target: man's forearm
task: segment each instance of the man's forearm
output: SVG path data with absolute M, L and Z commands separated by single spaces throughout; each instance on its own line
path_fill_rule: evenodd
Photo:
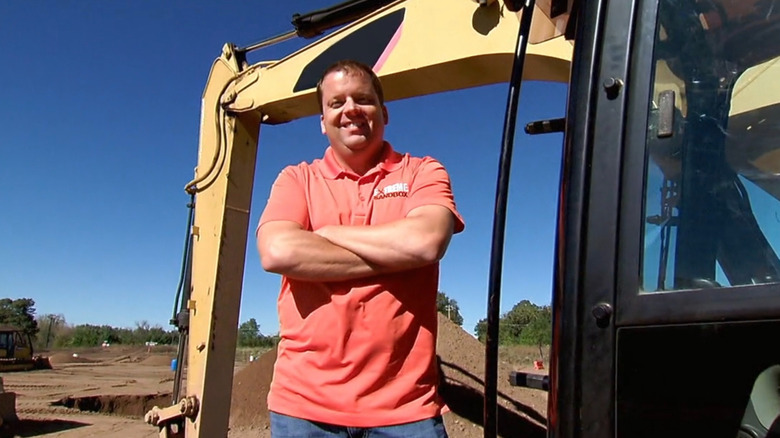
M 442 257 L 451 237 L 453 223 L 451 215 L 448 211 L 445 215 L 430 217 L 409 217 L 381 225 L 367 226 L 330 226 L 314 231 L 334 244 L 344 248 L 373 264 L 394 270 L 412 269 L 434 263 Z
M 270 272 L 281 274 L 294 279 L 309 281 L 336 281 L 367 277 L 373 275 L 389 272 L 390 270 L 370 262 L 345 248 L 337 245 L 320 236 L 306 230 L 293 230 L 276 235 L 264 245 L 258 244 L 264 269 Z

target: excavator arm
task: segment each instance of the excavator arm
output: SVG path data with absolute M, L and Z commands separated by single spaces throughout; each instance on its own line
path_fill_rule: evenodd
M 246 65 L 244 52 L 228 43 L 212 67 L 202 99 L 200 146 L 195 178 L 185 189 L 196 196 L 192 251 L 191 292 L 186 304 L 189 318 L 185 395 L 173 406 L 147 413 L 147 421 L 160 427 L 160 436 L 218 437 L 227 435 L 239 312 L 259 130 L 261 124 L 279 124 L 319 113 L 314 88 L 321 72 L 331 63 L 344 58 L 356 59 L 372 66 L 382 80 L 387 101 L 507 81 L 510 75 L 521 11 L 515 12 L 499 2 L 459 0 L 444 2 L 433 0 L 400 0 L 392 2 L 379 1 L 380 7 L 281 60 Z M 546 39 L 560 33 L 561 25 L 537 9 L 539 15 L 536 39 L 546 41 L 528 47 L 524 80 L 568 81 L 572 45 L 562 38 Z
M 236 77 L 221 97 L 223 106 L 231 113 L 258 112 L 264 124 L 279 124 L 315 114 L 319 111 L 314 93 L 317 80 L 324 69 L 339 59 L 352 58 L 372 66 L 382 80 L 385 96 L 388 101 L 508 81 L 518 28 L 518 17 L 498 2 L 482 7 L 471 1 L 461 0 L 449 3 L 443 8 L 440 2 L 421 0 L 407 0 L 394 2 L 277 62 L 256 64 L 242 72 L 236 72 Z M 528 48 L 525 80 L 567 81 L 572 46 L 561 37 Z M 543 26 L 550 20 L 538 20 L 538 34 L 551 31 Z

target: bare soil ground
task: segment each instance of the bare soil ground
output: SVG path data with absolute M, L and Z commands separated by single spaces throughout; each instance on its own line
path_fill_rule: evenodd
M 16 407 L 19 421 L 5 424 L 0 429 L 0 438 L 43 436 L 70 438 L 93 437 L 122 438 L 130 436 L 144 438 L 158 437 L 158 429 L 144 423 L 143 416 L 153 405 L 164 406 L 170 405 L 174 374 L 170 365 L 176 351 L 168 347 L 112 347 L 50 352 L 53 369 L 2 374 L 6 391 L 16 393 Z M 482 438 L 484 363 L 484 346 L 460 328 L 441 317 L 438 350 L 442 375 L 441 392 L 451 411 L 444 416 L 449 435 L 454 438 Z M 502 349 L 502 357 L 508 360 L 499 364 L 498 436 L 541 438 L 545 436 L 545 420 L 547 393 L 509 386 L 507 376 L 514 370 L 544 373 L 533 369 L 533 360 L 538 359 L 538 350 L 521 349 Z M 276 352 L 269 351 L 250 363 L 241 358 L 236 364 L 231 404 L 229 438 L 269 437 L 267 408 L 265 402 Z

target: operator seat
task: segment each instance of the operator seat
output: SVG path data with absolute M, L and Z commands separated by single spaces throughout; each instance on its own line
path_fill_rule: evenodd
M 773 365 L 759 374 L 755 381 L 746 410 L 738 433 L 737 438 L 780 438 L 780 365 Z

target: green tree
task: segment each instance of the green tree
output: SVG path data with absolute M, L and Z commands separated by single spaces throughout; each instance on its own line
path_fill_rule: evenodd
M 519 337 L 523 326 L 512 322 L 513 321 L 507 319 L 505 315 L 499 318 L 499 345 L 515 344 L 519 344 Z M 487 319 L 485 317 L 479 321 L 475 327 L 474 332 L 480 342 L 486 342 L 487 330 Z
M 151 341 L 151 326 L 147 320 L 143 320 L 141 321 L 136 321 L 135 323 L 136 327 L 133 331 L 132 339 L 133 338 L 132 344 L 143 344 Z
M 139 345 L 144 342 L 137 338 L 134 330 L 129 328 L 121 328 L 116 330 L 117 338 L 116 343 L 126 345 Z
M 541 345 L 548 345 L 551 341 L 552 319 L 550 306 L 539 306 L 527 300 L 523 300 L 515 305 L 512 309 L 499 318 L 499 344 L 503 345 L 512 344 L 539 345 L 541 350 Z M 486 342 L 487 326 L 487 319 L 481 319 L 474 328 L 474 333 L 481 342 Z
M 462 326 L 463 322 L 463 318 L 459 311 L 459 307 L 457 301 L 448 297 L 443 291 L 437 291 L 437 310 L 459 326 Z
M 541 307 L 527 300 L 522 300 L 517 304 L 501 318 L 500 329 L 501 327 L 500 339 L 507 344 L 520 344 L 523 332 L 528 325 L 539 316 Z
M 238 346 L 243 347 L 264 347 L 268 348 L 276 345 L 279 339 L 278 336 L 266 336 L 261 333 L 259 329 L 259 325 L 253 317 L 241 324 L 238 329 Z
M 169 345 L 175 342 L 178 342 L 178 333 L 171 331 L 167 331 L 163 329 L 161 325 L 155 325 L 148 328 L 146 332 L 146 338 L 142 343 L 151 342 L 163 345 Z
M 66 326 L 66 321 L 64 315 L 60 314 L 44 314 L 36 317 L 36 322 L 39 328 L 39 332 L 36 341 L 36 348 L 47 349 L 54 343 L 54 341 L 61 333 Z
M 75 326 L 71 334 L 69 346 L 77 347 L 96 346 L 100 345 L 103 341 L 102 337 L 104 333 L 101 327 L 99 326 L 87 324 L 84 324 Z
M 34 338 L 39 330 L 35 315 L 34 300 L 27 298 L 12 300 L 9 298 L 0 299 L 0 324 L 13 326 L 20 329 Z
M 58 348 L 69 347 L 73 346 L 72 337 L 75 330 L 73 326 L 64 326 L 59 329 L 56 337 L 49 343 L 54 347 Z
M 474 333 L 479 340 L 484 343 L 486 342 L 487 328 L 487 318 L 482 318 L 484 319 L 479 320 L 474 329 Z
M 253 347 L 257 346 L 259 340 L 260 334 L 259 326 L 254 318 L 250 318 L 247 322 L 241 323 L 238 329 L 238 345 L 242 347 Z
M 540 355 L 540 360 L 544 360 L 544 355 L 542 347 L 545 345 L 550 345 L 552 340 L 552 311 L 550 306 L 543 306 L 539 311 L 536 316 L 524 329 L 521 334 L 520 343 L 526 345 L 534 345 L 538 346 Z

